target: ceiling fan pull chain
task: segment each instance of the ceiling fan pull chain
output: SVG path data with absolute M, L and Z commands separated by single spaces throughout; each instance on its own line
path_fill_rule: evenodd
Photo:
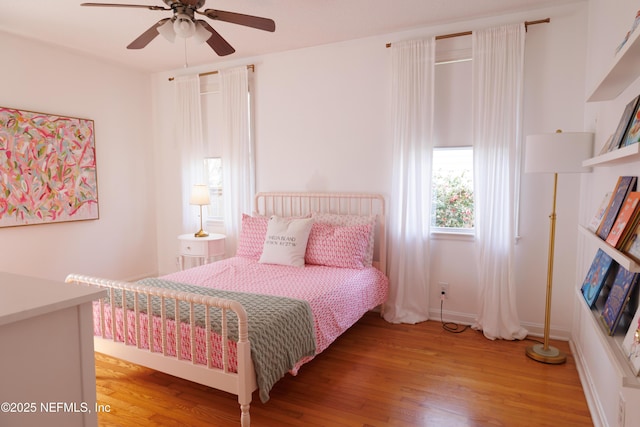
M 183 39 L 184 45 L 184 67 L 185 69 L 188 68 L 187 51 L 187 38 Z

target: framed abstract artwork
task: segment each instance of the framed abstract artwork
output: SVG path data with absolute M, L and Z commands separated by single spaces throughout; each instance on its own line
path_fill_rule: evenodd
M 4 227 L 95 219 L 99 218 L 94 126 L 93 120 L 67 117 L 0 107 L 0 227 Z

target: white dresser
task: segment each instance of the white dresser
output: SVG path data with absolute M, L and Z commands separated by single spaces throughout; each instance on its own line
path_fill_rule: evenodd
M 106 290 L 95 287 L 88 287 L 0 272 L 0 426 L 6 427 L 21 426 L 46 426 L 50 427 L 97 426 L 97 410 L 110 410 L 96 402 L 96 388 L 91 301 L 106 295 Z

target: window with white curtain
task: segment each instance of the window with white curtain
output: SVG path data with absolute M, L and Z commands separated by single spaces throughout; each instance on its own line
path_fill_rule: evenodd
M 208 182 L 211 204 L 206 208 L 208 221 L 224 221 L 223 191 L 222 178 L 223 177 L 222 162 L 222 105 L 218 74 L 211 74 L 200 77 L 201 91 L 202 129 L 204 144 L 204 169 Z
M 473 199 L 473 149 L 471 141 L 472 126 L 471 121 L 471 110 L 472 70 L 470 37 L 459 37 L 454 39 L 438 40 L 436 47 L 436 56 L 434 102 L 435 106 L 434 119 L 434 150 L 432 158 L 432 199 L 431 232 L 439 232 L 469 234 L 473 233 L 474 208 Z
M 223 221 L 224 215 L 223 192 L 222 158 L 220 157 L 208 157 L 204 159 L 204 170 L 207 177 L 210 196 L 210 202 L 207 215 L 209 220 Z

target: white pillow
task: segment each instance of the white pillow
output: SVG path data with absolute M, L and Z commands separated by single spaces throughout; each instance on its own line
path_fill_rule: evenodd
M 300 267 L 304 266 L 304 260 L 308 239 L 313 222 L 313 218 L 303 219 L 294 219 L 271 216 L 268 223 L 266 236 L 263 251 L 258 262 L 262 263 L 286 265 Z

